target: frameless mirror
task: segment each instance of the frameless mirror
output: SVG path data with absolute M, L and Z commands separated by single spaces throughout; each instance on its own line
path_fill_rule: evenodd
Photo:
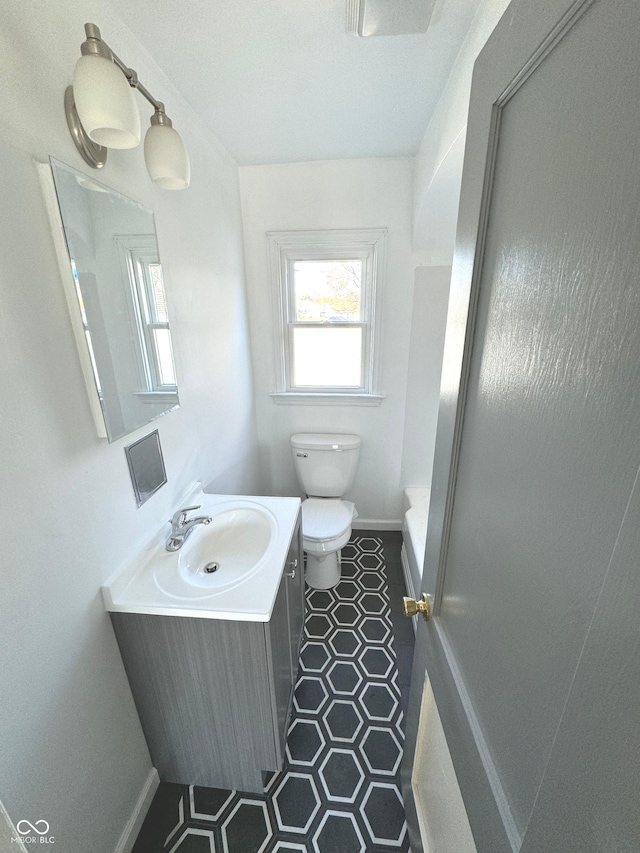
M 158 249 L 153 213 L 138 203 L 52 158 L 51 167 L 71 271 L 66 286 L 73 291 L 74 328 L 87 352 L 81 353 L 94 386 L 92 393 L 98 397 L 107 437 L 110 443 L 175 408 L 179 404 L 164 283 Z

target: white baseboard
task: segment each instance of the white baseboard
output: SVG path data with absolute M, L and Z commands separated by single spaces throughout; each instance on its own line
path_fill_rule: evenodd
M 118 842 L 113 853 L 129 853 L 132 849 L 160 782 L 158 771 L 154 767 L 149 772 L 136 803 Z
M 402 529 L 402 521 L 393 519 L 367 519 L 358 517 L 352 521 L 352 530 L 362 530 L 399 531 Z

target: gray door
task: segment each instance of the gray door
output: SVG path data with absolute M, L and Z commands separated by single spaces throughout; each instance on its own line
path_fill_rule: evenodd
M 408 783 L 426 666 L 479 853 L 611 853 L 640 850 L 640 483 L 640 3 L 636 0 L 514 0 L 477 62 L 474 78 L 447 336 L 423 590 L 435 596 L 435 619 L 419 627 L 409 719 L 405 777 Z M 407 783 L 408 814 L 413 824 L 411 793 Z M 411 849 L 421 849 L 414 825 Z

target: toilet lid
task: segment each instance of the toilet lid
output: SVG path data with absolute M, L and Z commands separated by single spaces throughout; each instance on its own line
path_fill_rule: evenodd
M 351 524 L 353 517 L 353 503 L 336 499 L 309 498 L 302 502 L 302 525 L 303 535 L 305 539 L 320 540 L 337 537 L 345 533 Z

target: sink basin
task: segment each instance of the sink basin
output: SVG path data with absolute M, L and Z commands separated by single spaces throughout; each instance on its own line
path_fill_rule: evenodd
M 246 580 L 264 564 L 275 540 L 278 526 L 275 516 L 265 507 L 246 500 L 239 500 L 211 507 L 203 507 L 212 518 L 211 524 L 195 526 L 180 550 L 174 553 L 166 552 L 159 555 L 154 568 L 154 575 L 157 586 L 167 595 L 177 598 L 191 599 L 213 596 L 229 589 Z
M 103 586 L 103 597 L 107 611 L 155 615 L 250 621 L 269 621 L 282 579 L 283 569 L 299 519 L 300 499 L 291 497 L 226 495 L 205 493 L 196 482 L 176 503 L 174 511 L 181 506 L 200 506 L 195 514 L 213 518 L 209 525 L 196 525 L 180 550 L 170 553 L 165 548 L 170 526 L 164 525 L 141 551 L 134 552 Z

